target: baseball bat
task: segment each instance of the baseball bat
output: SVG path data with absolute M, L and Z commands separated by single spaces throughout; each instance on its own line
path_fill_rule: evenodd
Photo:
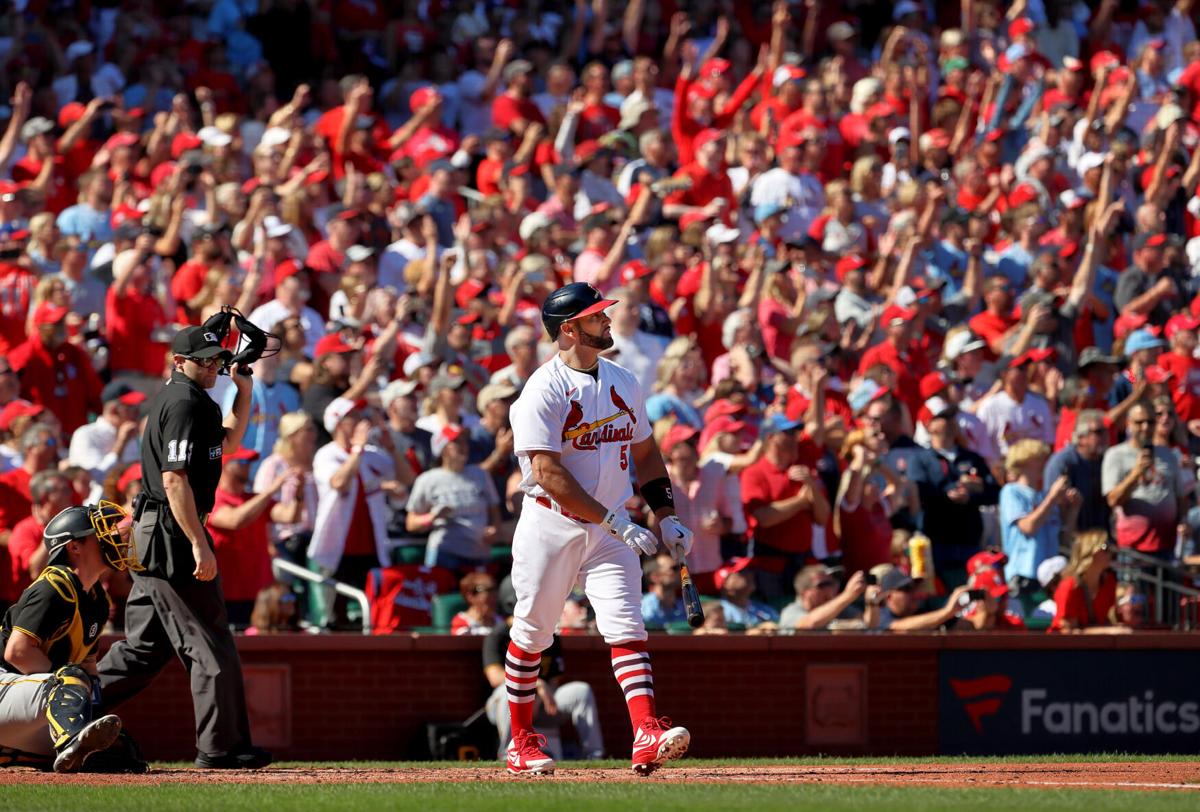
M 704 622 L 704 614 L 699 595 L 693 583 L 684 557 L 680 555 L 679 566 L 682 594 L 686 611 L 687 621 L 692 628 L 699 628 Z

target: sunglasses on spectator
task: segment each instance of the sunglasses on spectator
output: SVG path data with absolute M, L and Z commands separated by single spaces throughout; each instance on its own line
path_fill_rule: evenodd
M 828 588 L 832 588 L 836 586 L 836 582 L 831 579 L 826 579 L 828 580 L 823 580 L 815 584 L 815 588 L 821 589 Z
M 1149 425 L 1151 421 L 1148 419 L 1141 420 L 1129 420 L 1130 425 L 1138 426 L 1141 425 Z
M 480 585 L 473 588 L 472 592 L 475 594 L 481 594 L 494 592 L 498 591 L 496 586 L 488 586 Z

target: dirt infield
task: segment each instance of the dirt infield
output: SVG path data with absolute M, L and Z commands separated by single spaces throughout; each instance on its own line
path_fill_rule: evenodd
M 57 775 L 22 769 L 0 770 L 0 784 L 146 785 L 210 783 L 253 784 L 331 784 L 527 780 L 584 782 L 770 783 L 963 787 L 1007 787 L 1166 790 L 1200 792 L 1200 764 L 1185 762 L 1127 762 L 1123 763 L 905 764 L 900 765 L 760 766 L 689 767 L 683 764 L 661 770 L 649 778 L 638 778 L 625 769 L 562 769 L 553 777 L 533 779 L 510 779 L 498 767 L 405 768 L 391 769 L 321 768 L 272 768 L 261 771 L 233 771 L 217 773 L 190 769 L 157 769 L 146 775 L 115 776 L 103 775 Z

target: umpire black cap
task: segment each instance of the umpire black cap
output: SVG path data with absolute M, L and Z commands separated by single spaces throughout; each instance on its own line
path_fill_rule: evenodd
M 618 302 L 615 300 L 605 299 L 599 290 L 589 283 L 575 282 L 564 286 L 553 292 L 545 301 L 542 308 L 542 321 L 551 338 L 557 340 L 561 325 L 565 322 L 597 313 Z
M 221 345 L 220 340 L 216 333 L 202 326 L 189 326 L 179 331 L 172 340 L 171 353 L 191 358 L 204 359 L 220 356 L 227 362 L 232 359 L 232 352 Z

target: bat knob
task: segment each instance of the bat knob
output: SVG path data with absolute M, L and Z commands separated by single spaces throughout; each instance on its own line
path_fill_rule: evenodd
M 701 614 L 697 615 L 689 616 L 688 621 L 689 625 L 693 628 L 698 628 L 702 626 L 704 622 L 704 616 Z

